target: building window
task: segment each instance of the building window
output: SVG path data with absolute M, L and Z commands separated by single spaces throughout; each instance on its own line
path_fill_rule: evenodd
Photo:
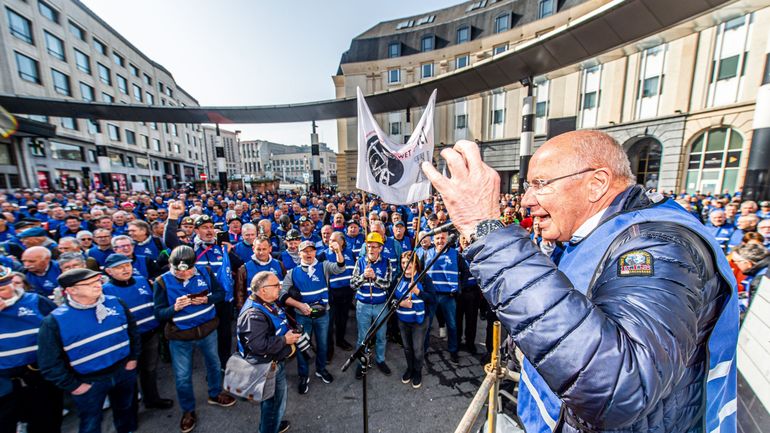
M 502 45 L 495 46 L 493 49 L 493 55 L 501 54 L 502 53 L 508 50 L 508 44 L 500 44 Z
M 116 74 L 117 87 L 121 93 L 128 95 L 128 84 L 126 78 L 125 78 L 119 74 Z
M 107 55 L 107 46 L 96 38 L 93 38 L 93 45 L 96 50 L 103 55 Z
M 113 141 L 120 141 L 120 131 L 118 126 L 113 124 L 107 124 L 109 138 Z
M 90 60 L 89 56 L 78 50 L 74 49 L 76 64 L 77 68 L 81 71 L 87 74 L 91 74 Z
M 642 97 L 647 98 L 652 97 L 658 95 L 658 84 L 661 77 L 651 77 L 653 78 L 648 78 L 643 81 L 642 86 Z
M 154 96 L 150 92 L 146 92 L 146 101 L 148 105 L 154 105 Z
M 57 159 L 67 160 L 74 161 L 84 161 L 83 148 L 79 146 L 52 141 L 50 143 L 51 148 L 52 158 Z
M 101 126 L 98 120 L 87 119 L 86 122 L 88 132 L 93 135 L 101 133 Z
M 388 58 L 400 57 L 401 53 L 401 43 L 399 42 L 393 42 L 388 45 Z
M 748 14 L 723 23 L 718 26 L 712 61 L 711 75 L 709 82 L 709 93 L 707 102 L 709 106 L 718 106 L 737 102 L 741 99 L 749 46 L 750 30 L 753 14 Z
M 63 128 L 73 130 L 78 130 L 78 127 L 77 122 L 75 119 L 68 117 L 64 117 L 60 118 L 60 124 Z
M 581 128 L 596 127 L 598 109 L 597 108 L 600 102 L 601 66 L 595 66 L 583 70 L 582 83 L 582 94 L 580 99 L 580 103 Z
M 115 64 L 121 66 L 121 67 L 125 67 L 125 61 L 123 57 L 117 53 L 113 51 L 112 56 L 113 60 Z
M 718 193 L 725 189 L 733 191 L 737 188 L 739 171 L 743 145 L 743 139 L 736 129 L 728 128 L 715 128 L 704 132 L 697 136 L 692 145 L 689 159 L 685 185 L 688 193 L 699 191 L 706 193 Z
M 7 13 L 10 31 L 11 35 L 30 44 L 33 44 L 33 39 L 30 19 L 29 20 L 10 9 L 6 9 Z
M 429 36 L 423 36 L 421 39 L 421 51 L 424 52 L 430 51 L 434 50 L 435 46 L 435 36 L 431 35 L 427 35 Z
M 143 75 L 143 79 L 144 83 L 150 86 L 152 86 L 152 81 L 151 77 L 147 74 L 145 72 Z
M 455 116 L 455 129 L 465 129 L 467 126 L 467 114 L 460 114 Z
M 153 144 L 153 150 L 157 152 L 160 152 L 161 148 L 160 147 L 160 143 L 159 139 L 154 139 L 152 140 Z
M 178 143 L 174 143 L 173 146 L 175 154 L 176 153 L 181 153 L 180 149 L 180 145 Z
M 555 2 L 557 0 L 540 0 L 539 7 L 539 18 L 544 18 L 554 14 Z
M 47 18 L 51 21 L 58 24 L 59 22 L 59 12 L 54 9 L 48 4 L 38 0 L 38 7 L 41 15 Z
M 136 145 L 136 137 L 135 132 L 134 132 L 130 130 L 126 129 L 125 132 L 126 143 L 130 145 Z
M 145 135 L 141 135 L 143 147 L 146 149 L 149 149 L 150 147 L 149 141 L 149 137 Z
M 69 77 L 66 75 L 54 69 L 51 69 L 54 88 L 56 92 L 65 96 L 71 96 L 71 91 Z
M 142 88 L 135 84 L 132 84 L 133 92 L 134 99 L 138 102 L 142 103 Z
M 68 22 L 68 27 L 71 34 L 76 38 L 80 40 L 85 42 L 86 40 L 86 34 L 85 30 L 76 24 L 71 21 Z
M 105 84 L 106 85 L 110 86 L 112 85 L 111 74 L 110 69 L 100 63 L 97 62 L 97 66 L 98 72 L 101 82 Z
M 504 109 L 496 109 L 492 111 L 492 124 L 502 124 L 504 119 Z
M 510 21 L 511 15 L 508 13 L 496 17 L 495 22 L 495 33 L 500 33 L 506 31 L 510 29 Z
M 469 55 L 465 54 L 467 55 L 462 55 L 455 58 L 455 69 L 460 69 L 465 67 L 469 65 Z
M 40 157 L 45 157 L 46 155 L 44 143 L 42 140 L 31 140 L 29 144 L 30 152 L 33 156 Z
M 38 62 L 31 58 L 17 52 L 15 52 L 18 73 L 20 78 L 25 81 L 31 82 L 37 84 L 41 84 L 39 70 Z
M 130 63 L 129 64 L 129 69 L 132 76 L 138 77 L 140 72 L 138 68 L 134 65 Z
M 86 83 L 80 82 L 80 88 L 81 96 L 83 100 L 89 102 L 93 102 L 94 100 L 94 88 Z
M 584 94 L 583 103 L 583 109 L 592 109 L 596 107 L 597 103 L 597 91 L 594 91 Z
M 170 124 L 171 134 L 174 136 L 178 136 L 178 132 L 177 125 L 175 124 Z
M 122 154 L 115 153 L 109 152 L 108 155 L 109 158 L 112 166 L 115 166 L 120 167 L 125 166 L 125 156 Z
M 470 27 L 468 26 L 464 26 L 459 28 L 458 27 L 456 34 L 456 43 L 459 44 L 464 43 L 470 41 Z
M 392 69 L 388 70 L 388 84 L 396 84 L 400 82 L 400 69 Z
M 432 63 L 426 63 L 421 65 L 421 77 L 424 78 L 428 78 L 433 77 L 434 71 L 434 64 Z
M 63 41 L 59 38 L 46 31 L 45 30 L 44 35 L 46 44 L 47 52 L 54 57 L 62 61 L 66 61 L 64 49 L 64 45 Z

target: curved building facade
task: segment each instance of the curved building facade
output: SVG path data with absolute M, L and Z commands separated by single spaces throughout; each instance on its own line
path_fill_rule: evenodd
M 696 31 L 669 41 L 653 36 L 624 47 L 624 56 L 585 59 L 582 63 L 533 78 L 535 100 L 535 149 L 560 128 L 587 128 L 604 130 L 624 145 L 639 183 L 667 191 L 709 192 L 734 191 L 743 185 L 751 142 L 755 103 L 768 57 L 767 50 L 770 9 L 767 4 L 744 9 L 738 1 L 710 14 L 704 27 L 699 20 Z M 612 2 L 608 0 L 484 0 L 471 1 L 420 15 L 380 23 L 353 39 L 333 79 L 338 98 L 355 96 L 356 86 L 368 95 L 435 78 L 503 53 Z M 528 89 L 519 82 L 436 106 L 435 121 L 437 151 L 463 138 L 478 141 L 485 161 L 501 173 L 503 191 L 516 190 L 518 183 L 520 138 L 522 126 L 522 105 Z M 338 120 L 338 179 L 342 191 L 355 188 L 357 152 L 356 118 Z M 383 128 L 396 140 L 405 141 L 422 112 L 421 108 L 375 115 Z

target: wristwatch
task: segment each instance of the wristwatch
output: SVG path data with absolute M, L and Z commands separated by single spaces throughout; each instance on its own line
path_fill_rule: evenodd
M 503 223 L 497 219 L 489 219 L 481 222 L 476 225 L 474 233 L 470 235 L 470 240 L 471 244 L 482 238 L 490 233 L 494 231 L 505 227 Z

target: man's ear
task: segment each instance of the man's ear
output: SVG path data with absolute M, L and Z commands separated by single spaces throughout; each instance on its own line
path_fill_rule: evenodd
M 589 201 L 593 203 L 598 202 L 607 192 L 610 188 L 612 181 L 612 176 L 607 168 L 598 168 L 590 175 L 590 179 L 588 183 L 589 193 Z

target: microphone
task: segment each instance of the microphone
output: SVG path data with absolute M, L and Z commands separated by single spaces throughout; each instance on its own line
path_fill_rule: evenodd
M 426 233 L 425 236 L 434 236 L 434 235 L 446 232 L 458 232 L 453 223 L 449 222 L 434 229 Z

